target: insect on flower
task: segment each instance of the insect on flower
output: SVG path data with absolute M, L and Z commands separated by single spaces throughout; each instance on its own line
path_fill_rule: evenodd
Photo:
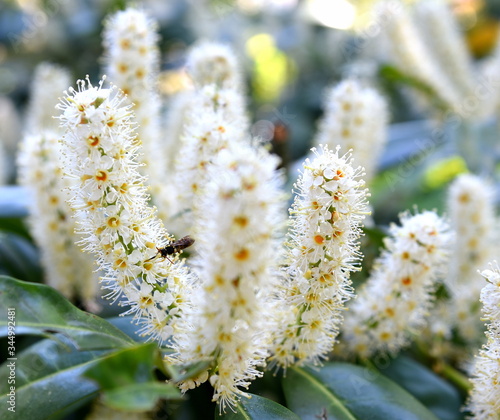
M 153 257 L 147 261 L 154 259 L 159 255 L 164 258 L 168 259 L 172 264 L 173 262 L 167 256 L 177 254 L 181 252 L 185 249 L 192 245 L 196 241 L 188 235 L 183 237 L 176 241 L 171 242 L 161 249 L 157 247 L 158 254 Z

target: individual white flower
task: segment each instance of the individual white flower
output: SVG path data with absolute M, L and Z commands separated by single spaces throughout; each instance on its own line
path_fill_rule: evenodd
M 448 224 L 434 212 L 426 211 L 412 216 L 406 212 L 400 216 L 401 226 L 391 225 L 390 236 L 385 239 L 386 248 L 375 263 L 369 278 L 359 291 L 358 295 L 347 312 L 342 330 L 342 340 L 351 352 L 362 357 L 369 357 L 380 352 L 395 354 L 410 342 L 412 335 L 418 333 L 425 325 L 427 312 L 431 306 L 434 283 L 446 265 L 451 236 Z
M 332 350 L 342 319 L 345 302 L 354 296 L 349 278 L 351 272 L 359 269 L 358 263 L 361 257 L 358 240 L 361 233 L 362 222 L 367 214 L 367 191 L 362 175 L 362 168 L 354 169 L 350 155 L 339 156 L 339 148 L 334 152 L 322 146 L 312 161 L 305 160 L 303 173 L 296 184 L 297 194 L 290 212 L 292 216 L 286 262 L 278 302 L 277 324 L 271 362 L 285 368 L 293 364 L 318 364 Z
M 144 324 L 142 333 L 162 342 L 166 341 L 176 329 L 176 324 L 183 314 L 183 309 L 189 310 L 188 293 L 193 281 L 186 267 L 173 256 L 174 263 L 158 256 L 157 247 L 161 247 L 172 239 L 155 214 L 155 209 L 147 205 L 148 200 L 144 179 L 139 173 L 137 159 L 140 144 L 136 140 L 133 112 L 124 102 L 125 98 L 121 92 L 114 89 L 103 89 L 102 82 L 96 87 L 88 81 L 78 81 L 78 91 L 70 89 L 60 106 L 62 124 L 66 130 L 63 140 L 64 170 L 69 176 L 78 180 L 78 184 L 70 188 L 71 204 L 77 220 L 79 232 L 83 235 L 82 244 L 86 250 L 96 254 L 99 267 L 105 272 L 101 280 L 110 291 L 109 297 L 115 299 L 123 296 L 122 305 L 131 305 L 127 313 L 131 313 Z M 155 304 L 149 304 L 144 294 L 150 290 L 148 284 L 154 291 L 150 297 Z
M 356 79 L 343 81 L 339 84 L 327 90 L 325 101 L 325 111 L 324 116 L 320 123 L 315 143 L 327 145 L 332 151 L 338 144 L 344 153 L 352 149 L 355 162 L 366 170 L 365 181 L 369 182 L 374 176 L 379 158 L 385 144 L 387 135 L 388 110 L 386 101 L 378 92 L 371 88 L 362 86 Z
M 241 388 L 247 388 L 253 379 L 263 374 L 257 368 L 264 365 L 270 343 L 273 279 L 280 253 L 276 235 L 283 222 L 281 218 L 283 201 L 280 189 L 282 181 L 275 171 L 279 160 L 261 148 L 241 145 L 222 150 L 207 168 L 207 181 L 198 197 L 199 201 L 195 208 L 195 234 L 197 238 L 197 254 L 192 262 L 201 282 L 201 287 L 193 296 L 193 305 L 200 310 L 184 320 L 195 327 L 195 332 L 178 339 L 180 344 L 179 356 L 184 362 L 206 360 L 212 361 L 205 379 L 209 378 L 215 390 L 213 400 L 218 402 L 221 411 L 233 406 L 241 396 L 248 396 Z M 182 385 L 181 389 L 187 389 L 197 384 L 190 382 Z
M 460 29 L 457 21 L 450 9 L 450 4 L 442 0 L 426 0 L 415 3 L 415 9 L 418 27 L 423 38 L 426 42 L 426 45 L 430 46 L 433 57 L 439 64 L 441 69 L 444 69 L 452 82 L 463 98 L 469 95 L 474 95 L 475 79 L 472 66 L 472 61 L 465 42 L 464 36 Z
M 69 299 L 80 298 L 88 309 L 96 309 L 95 301 L 98 287 L 98 277 L 94 272 L 94 261 L 90 256 L 83 253 L 75 243 L 80 238 L 74 233 L 75 227 L 71 209 L 67 203 L 68 197 L 66 189 L 72 185 L 73 181 L 63 177 L 63 173 L 61 169 L 59 135 L 43 130 L 40 134 L 27 135 L 23 141 L 18 158 L 20 183 L 31 193 L 29 222 L 30 230 L 40 250 L 45 274 L 46 283 L 58 290 Z
M 486 420 L 493 420 L 498 419 L 500 412 L 500 311 L 500 269 L 495 261 L 488 270 L 482 271 L 481 275 L 487 280 L 488 284 L 482 289 L 480 299 L 483 305 L 483 321 L 487 322 L 488 331 L 486 332 L 487 344 L 483 346 L 475 360 L 470 376 L 470 380 L 473 386 L 468 399 L 466 408 L 471 414 L 471 419 Z
M 48 130 L 54 133 L 59 131 L 59 121 L 53 117 L 56 113 L 55 107 L 63 93 L 71 83 L 70 76 L 68 70 L 60 66 L 49 63 L 41 63 L 36 67 L 33 78 L 31 89 L 31 96 L 27 112 L 27 124 L 26 131 L 33 134 L 38 133 L 42 130 Z
M 161 139 L 160 124 L 160 99 L 156 89 L 160 63 L 159 58 L 160 54 L 158 46 L 159 37 L 157 33 L 157 23 L 142 10 L 130 7 L 125 10 L 115 13 L 106 20 L 103 37 L 105 66 L 105 71 L 111 82 L 117 85 L 125 93 L 132 104 L 138 125 L 137 132 L 138 138 L 142 143 L 142 153 L 139 157 L 140 163 L 144 165 L 141 169 L 141 173 L 148 176 L 153 201 L 158 207 L 159 215 L 162 220 L 167 220 L 175 211 L 173 200 L 172 184 L 167 179 L 167 168 L 164 162 L 164 146 Z

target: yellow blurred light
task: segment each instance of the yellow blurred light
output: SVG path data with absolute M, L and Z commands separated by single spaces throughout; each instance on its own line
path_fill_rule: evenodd
M 345 30 L 353 27 L 356 17 L 356 8 L 346 0 L 308 0 L 306 4 L 306 9 L 310 17 L 318 23 L 324 26 L 332 28 Z
M 254 60 L 253 77 L 253 87 L 256 98 L 261 101 L 272 101 L 278 98 L 288 81 L 291 63 L 287 56 L 282 51 L 278 49 L 272 36 L 264 33 L 255 35 L 248 39 L 246 43 L 246 48 L 247 54 Z
M 464 159 L 459 156 L 452 156 L 452 157 L 442 160 L 427 169 L 424 176 L 424 185 L 431 189 L 439 188 L 453 179 L 458 175 L 462 173 L 468 172 L 467 165 Z

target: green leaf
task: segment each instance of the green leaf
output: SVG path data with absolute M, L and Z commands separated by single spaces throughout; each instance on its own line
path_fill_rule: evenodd
M 6 418 L 24 420 L 41 420 L 51 418 L 55 418 L 72 411 L 83 405 L 96 396 L 98 390 L 96 385 L 90 381 L 80 376 L 86 369 L 96 363 L 99 358 L 106 354 L 107 350 L 79 351 L 74 347 L 73 343 L 61 335 L 59 341 L 47 339 L 38 342 L 18 354 L 15 361 L 8 360 L 0 366 L 0 378 L 9 378 L 11 370 L 8 365 L 14 361 L 15 371 L 15 384 L 8 384 L 7 380 L 0 381 L 0 406 L 5 410 L 8 406 L 10 386 L 15 386 L 15 413 Z
M 158 399 L 177 400 L 182 398 L 180 391 L 174 385 L 165 383 L 153 382 L 130 384 L 122 387 L 116 388 L 103 392 L 101 401 L 109 407 L 119 410 L 140 412 L 152 410 L 156 406 Z
M 229 408 L 226 409 L 226 413 L 219 414 L 219 407 L 216 408 L 215 417 L 225 420 L 299 420 L 299 417 L 293 412 L 273 401 L 251 393 L 249 398 L 242 397 L 240 401 L 237 404 L 233 411 Z
M 455 420 L 462 419 L 463 415 L 460 411 L 462 403 L 459 392 L 453 386 L 424 366 L 409 357 L 404 356 L 400 356 L 381 370 L 383 374 L 395 382 L 414 396 L 421 402 L 441 420 Z
M 127 348 L 113 353 L 107 357 L 103 358 L 100 362 L 85 372 L 85 377 L 92 379 L 98 383 L 102 389 L 111 389 L 120 387 L 129 384 L 150 382 L 154 380 L 153 373 L 155 356 L 155 352 L 159 351 L 156 343 L 150 342 L 151 343 L 142 344 Z
M 13 233 L 8 233 L 0 231 L 0 275 L 7 275 L 35 282 L 41 282 L 43 275 L 37 248 L 26 238 Z
M 84 376 L 95 381 L 103 391 L 102 402 L 112 408 L 138 412 L 152 410 L 160 398 L 177 399 L 181 398 L 180 392 L 174 385 L 156 382 L 153 373 L 156 361 L 162 362 L 159 358 L 160 350 L 156 343 L 149 342 L 115 352 L 102 359 L 86 371 Z
M 424 81 L 420 79 L 402 71 L 396 67 L 389 65 L 382 65 L 379 69 L 379 76 L 383 79 L 395 83 L 406 85 L 417 90 L 421 93 L 426 96 L 433 106 L 440 110 L 445 111 L 449 109 L 449 105 L 439 96 L 435 89 Z
M 410 394 L 393 382 L 378 372 L 361 367 L 345 363 L 327 363 L 322 367 L 317 369 L 293 367 L 287 370 L 287 375 L 282 381 L 288 407 L 303 419 L 315 420 L 326 417 L 341 420 L 367 419 L 374 420 L 436 420 L 437 418 Z
M 27 334 L 47 336 L 56 333 L 60 333 L 70 339 L 79 350 L 118 349 L 135 344 L 133 340 L 103 319 L 80 310 L 74 306 L 55 290 L 45 285 L 29 283 L 4 276 L 0 276 L 0 307 L 5 315 L 7 308 L 15 308 L 15 328 L 16 334 Z M 6 336 L 8 321 L 3 314 L 0 320 L 0 336 Z

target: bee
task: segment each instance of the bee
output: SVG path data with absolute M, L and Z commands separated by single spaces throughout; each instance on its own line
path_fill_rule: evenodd
M 179 240 L 168 243 L 165 247 L 161 248 L 157 248 L 158 254 L 146 261 L 151 260 L 155 258 L 159 255 L 163 258 L 168 259 L 172 264 L 173 262 L 167 256 L 177 254 L 181 252 L 185 249 L 191 246 L 195 241 L 188 235 L 179 239 Z

